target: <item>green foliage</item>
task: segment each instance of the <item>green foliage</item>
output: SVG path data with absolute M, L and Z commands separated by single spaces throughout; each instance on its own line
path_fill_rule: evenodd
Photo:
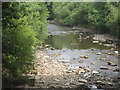
M 48 12 L 46 7 L 44 3 L 19 3 L 13 2 L 5 3 L 7 2 L 1 4 L 3 4 L 2 10 L 3 10 L 2 24 L 3 28 L 2 27 L 3 33 L 2 31 L 3 35 L 2 37 L 3 41 L 2 45 L 3 53 L 2 58 L 3 56 L 3 76 L 6 77 L 18 77 L 22 74 L 31 69 L 34 51 L 34 48 L 36 44 L 41 44 L 45 38 L 46 38 L 47 34 L 46 26 L 47 22 L 46 20 L 48 16 Z
M 110 32 L 112 34 L 118 35 L 120 39 L 120 35 L 118 34 L 120 31 L 118 26 L 118 22 L 119 24 L 120 22 L 118 19 L 119 16 L 118 15 L 119 12 L 118 11 L 119 3 L 115 2 L 110 2 L 112 3 L 108 2 L 83 2 L 79 3 L 71 2 L 64 3 L 60 2 L 62 3 L 54 3 L 53 6 L 53 11 L 55 15 L 57 21 L 64 24 L 77 25 L 83 25 L 89 27 L 94 28 L 102 32 L 106 33 Z
M 47 2 L 45 3 L 49 12 L 49 15 L 48 20 L 53 20 L 54 18 L 53 9 L 52 5 L 53 7 L 53 2 Z

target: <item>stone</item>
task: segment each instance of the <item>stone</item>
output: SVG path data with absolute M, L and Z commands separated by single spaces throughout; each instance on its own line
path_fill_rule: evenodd
M 98 44 L 100 42 L 98 41 L 93 41 L 93 44 Z
M 49 56 L 44 56 L 45 58 L 49 58 Z
M 84 69 L 80 68 L 78 73 L 80 74 L 86 72 Z
M 108 55 L 112 55 L 112 53 L 108 53 Z
M 90 49 L 93 51 L 96 49 L 92 48 Z
M 51 50 L 55 50 L 55 48 L 51 47 Z
M 98 80 L 97 82 L 96 80 L 96 84 L 102 84 L 102 81 Z
M 120 52 L 117 51 L 113 51 L 117 54 Z
M 49 47 L 51 45 L 45 45 L 45 47 Z
M 117 66 L 117 64 L 110 61 L 106 62 L 109 64 L 107 65 L 116 66 Z
M 100 72 L 93 70 L 92 71 L 93 74 L 98 74 Z
M 106 84 L 110 85 L 114 85 L 114 83 L 107 81 Z
M 78 81 L 83 83 L 87 83 L 87 80 L 83 79 L 79 79 Z
M 99 52 L 97 53 L 95 54 L 97 55 L 101 55 L 103 53 Z
M 87 71 L 90 71 L 90 68 L 83 68 Z
M 100 69 L 107 70 L 109 70 L 109 68 L 105 66 L 100 66 Z
M 38 74 L 36 75 L 41 76 L 41 73 L 39 72 L 36 73 Z
M 94 89 L 98 87 L 96 85 L 92 85 L 93 90 Z M 91 88 L 91 90 L 92 90 L 92 89 Z
M 55 81 L 59 82 L 59 79 L 55 79 Z
M 55 53 L 53 54 L 50 55 L 52 56 L 59 56 L 61 54 Z
M 90 63 L 93 65 L 95 65 L 95 62 Z
M 72 71 L 68 70 L 69 71 L 65 71 L 68 73 L 72 73 Z
M 112 44 L 104 44 L 104 46 L 109 47 L 114 47 L 114 45 Z
M 80 56 L 80 58 L 83 58 L 88 59 L 88 56 Z
M 69 63 L 71 61 L 69 60 L 59 60 L 63 63 Z
M 40 80 L 37 82 L 40 83 L 44 84 L 44 82 Z
M 108 60 L 105 58 L 100 58 L 100 60 L 104 61 Z
M 107 81 L 97 81 L 96 84 L 105 85 L 115 85 L 111 82 Z

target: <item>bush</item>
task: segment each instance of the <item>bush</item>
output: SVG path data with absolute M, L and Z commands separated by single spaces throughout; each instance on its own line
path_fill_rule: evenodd
M 3 61 L 3 77 L 12 77 L 16 78 L 20 76 L 24 73 L 24 74 L 33 67 L 32 61 L 34 57 L 33 56 L 34 52 L 34 48 L 36 44 L 41 44 L 45 38 L 46 38 L 47 34 L 46 26 L 47 22 L 46 20 L 48 16 L 48 12 L 46 7 L 44 3 L 26 3 L 6 2 L 1 4 L 3 4 L 2 10 L 3 10 L 2 24 L 3 28 L 2 27 L 3 33 L 2 39 L 3 39 L 2 47 L 3 55 L 2 53 Z

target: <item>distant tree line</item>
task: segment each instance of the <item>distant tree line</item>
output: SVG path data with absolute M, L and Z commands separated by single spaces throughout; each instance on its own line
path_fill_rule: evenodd
M 60 3 L 56 2 L 58 3 L 53 3 L 52 9 L 53 11 L 54 17 L 60 24 L 75 25 L 79 25 L 95 29 L 100 31 L 101 32 L 106 33 L 110 33 L 119 37 L 120 39 L 120 27 L 117 25 L 120 25 L 120 17 L 119 13 L 120 13 L 119 9 L 120 7 L 120 3 L 118 2 L 78 2 L 80 3 L 76 2 L 58 2 Z

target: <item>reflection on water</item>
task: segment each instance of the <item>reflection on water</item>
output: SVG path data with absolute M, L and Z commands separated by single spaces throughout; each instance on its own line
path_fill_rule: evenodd
M 65 48 L 72 49 L 88 49 L 92 48 L 101 49 L 107 49 L 107 47 L 97 44 L 93 44 L 93 39 L 92 37 L 94 36 L 87 34 L 80 35 L 79 33 L 72 32 L 74 31 L 71 29 L 70 29 L 63 27 L 58 26 L 58 27 L 54 25 L 50 25 L 52 24 L 48 25 L 48 27 L 49 33 L 53 35 L 53 36 L 50 37 L 46 40 L 47 44 L 48 44 L 57 49 L 61 49 Z

